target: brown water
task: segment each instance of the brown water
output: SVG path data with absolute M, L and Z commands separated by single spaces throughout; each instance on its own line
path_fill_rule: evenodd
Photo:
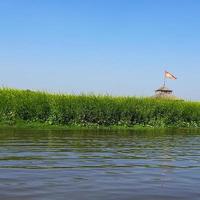
M 0 200 L 23 200 L 27 199 L 48 200 L 62 199 L 77 200 L 98 200 L 102 199 L 109 200 L 138 200 L 164 200 L 168 199 L 181 200 L 187 199 L 196 200 L 200 200 L 200 134 L 193 131 L 175 130 L 147 132 L 148 131 L 141 131 L 137 132 L 133 131 L 110 132 L 100 131 L 45 131 L 1 129 L 0 132 Z

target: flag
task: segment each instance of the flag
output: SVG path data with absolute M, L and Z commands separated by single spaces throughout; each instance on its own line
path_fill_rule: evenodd
M 167 71 L 165 71 L 165 78 L 170 78 L 168 79 L 176 80 L 178 78 L 174 76 L 174 75 Z

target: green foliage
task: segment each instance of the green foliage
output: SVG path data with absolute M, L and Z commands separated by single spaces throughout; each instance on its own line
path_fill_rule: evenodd
M 189 102 L 172 100 L 168 100 L 148 98 L 121 97 L 86 95 L 68 95 L 58 94 L 54 95 L 43 92 L 35 92 L 28 90 L 19 90 L 3 88 L 0 91 L 0 122 L 7 122 L 11 124 L 18 120 L 21 120 L 29 122 L 40 122 L 52 125 L 66 125 L 89 126 L 117 126 L 130 127 L 134 126 L 165 127 L 169 127 L 173 126 L 180 127 L 200 127 L 200 102 Z

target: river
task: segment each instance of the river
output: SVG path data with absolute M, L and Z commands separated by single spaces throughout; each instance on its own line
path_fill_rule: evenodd
M 0 129 L 0 199 L 3 200 L 62 200 L 66 199 L 73 200 L 146 200 L 182 200 L 187 199 L 196 200 L 200 200 L 200 135 L 199 131 L 179 129 L 147 131 L 54 131 L 46 131 L 18 129 Z

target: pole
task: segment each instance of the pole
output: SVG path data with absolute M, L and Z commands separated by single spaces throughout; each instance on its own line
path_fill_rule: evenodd
M 166 84 L 166 77 L 164 72 L 164 88 Z

